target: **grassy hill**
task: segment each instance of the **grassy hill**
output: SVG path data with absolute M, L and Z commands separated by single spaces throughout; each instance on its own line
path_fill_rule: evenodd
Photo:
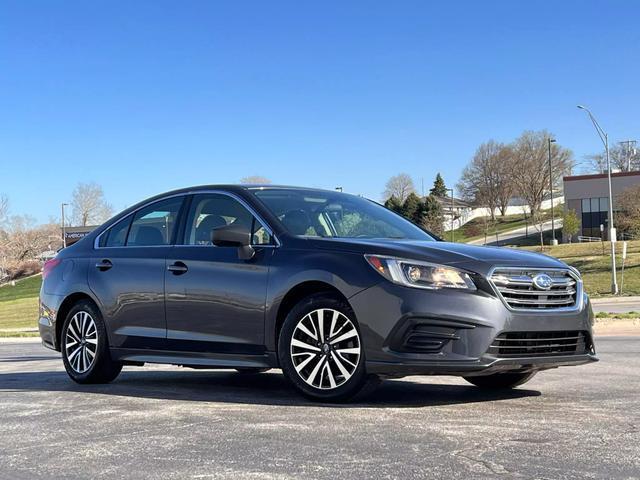
M 0 336 L 7 336 L 6 330 L 14 329 L 37 328 L 38 310 L 38 297 L 42 279 L 40 275 L 39 275 L 16 281 L 16 286 L 6 285 L 0 288 Z
M 499 234 L 522 227 L 529 223 L 530 235 L 534 236 L 537 233 L 531 219 L 525 220 L 523 214 L 515 214 L 517 215 L 496 216 L 495 221 L 491 221 L 490 217 L 479 217 L 471 220 L 460 228 L 453 231 L 455 242 L 466 242 L 479 239 L 484 238 L 485 227 L 487 232 L 488 241 L 494 241 L 496 232 Z M 554 218 L 560 218 L 563 206 L 559 206 L 554 209 Z M 543 220 L 551 220 L 550 210 L 546 210 L 542 212 Z M 443 239 L 449 241 L 451 238 L 452 232 L 444 232 Z

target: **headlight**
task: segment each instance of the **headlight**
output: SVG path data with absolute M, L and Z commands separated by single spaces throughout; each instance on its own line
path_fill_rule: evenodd
M 476 290 L 476 286 L 468 274 L 460 270 L 446 266 L 424 262 L 377 255 L 365 255 L 367 262 L 381 275 L 394 283 L 410 287 L 428 289 L 453 288 L 453 289 Z

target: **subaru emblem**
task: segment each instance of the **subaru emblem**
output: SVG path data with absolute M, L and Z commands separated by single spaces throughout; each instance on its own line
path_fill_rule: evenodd
M 537 290 L 550 290 L 553 284 L 553 280 L 548 274 L 542 273 L 534 276 L 532 280 L 533 284 Z

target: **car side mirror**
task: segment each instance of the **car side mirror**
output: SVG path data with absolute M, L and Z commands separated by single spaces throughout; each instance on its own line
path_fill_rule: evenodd
M 251 259 L 255 253 L 255 251 L 251 245 L 251 233 L 246 227 L 239 225 L 227 225 L 223 227 L 214 228 L 211 232 L 211 243 L 218 247 L 238 247 L 238 258 L 245 260 Z
M 243 226 L 239 225 L 228 225 L 212 229 L 211 240 L 214 245 L 222 247 L 238 247 L 238 255 L 239 259 L 248 260 L 254 257 L 255 251 L 251 244 L 252 236 L 250 230 Z

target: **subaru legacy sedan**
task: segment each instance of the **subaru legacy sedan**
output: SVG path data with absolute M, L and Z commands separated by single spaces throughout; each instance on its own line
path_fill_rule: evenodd
M 129 208 L 45 264 L 40 299 L 39 331 L 45 346 L 60 351 L 68 375 L 79 384 L 113 382 L 124 366 L 156 363 L 257 373 L 278 367 L 298 391 L 316 401 L 343 401 L 371 390 L 381 378 L 397 378 L 409 375 L 456 375 L 481 388 L 500 389 L 518 387 L 541 370 L 596 361 L 592 332 L 593 313 L 578 271 L 554 258 L 524 251 L 445 242 L 371 200 L 334 191 L 274 186 L 202 186 L 164 193 Z

